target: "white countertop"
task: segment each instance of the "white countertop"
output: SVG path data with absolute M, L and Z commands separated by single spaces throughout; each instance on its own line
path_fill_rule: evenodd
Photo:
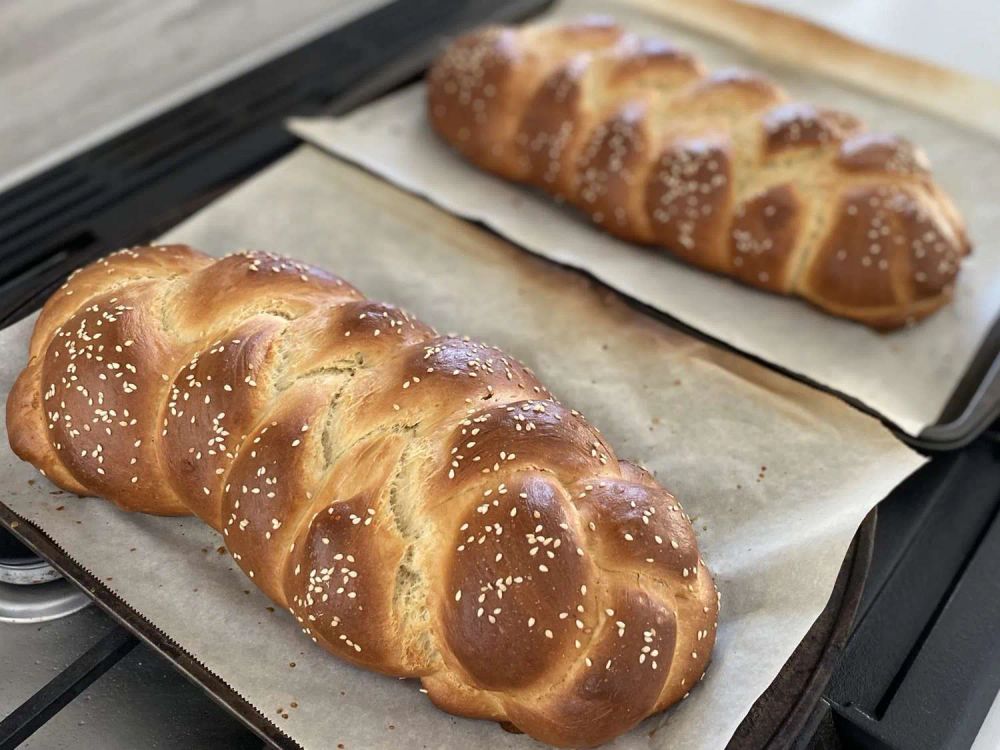
M 263 0 L 7 0 L 0 4 L 0 145 L 0 190 L 188 98 L 354 18 L 387 0 L 297 0 L 290 2 Z

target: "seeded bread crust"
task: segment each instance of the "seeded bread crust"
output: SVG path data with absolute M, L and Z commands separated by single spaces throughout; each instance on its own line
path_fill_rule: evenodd
M 971 251 L 962 220 L 948 197 L 932 180 L 925 154 L 902 138 L 866 132 L 862 123 L 848 114 L 789 101 L 784 92 L 764 77 L 737 68 L 708 72 L 695 57 L 661 40 L 640 39 L 604 17 L 569 24 L 485 28 L 455 40 L 435 63 L 428 77 L 428 113 L 434 129 L 461 154 L 481 168 L 542 189 L 584 211 L 599 227 L 623 239 L 664 249 L 687 262 L 768 291 L 801 297 L 827 312 L 885 330 L 913 323 L 950 301 L 962 258 Z
M 559 404 L 527 368 L 493 347 L 442 335 L 393 306 L 368 300 L 347 283 L 319 269 L 260 252 L 242 252 L 216 260 L 182 245 L 123 250 L 79 271 L 45 304 L 31 339 L 30 358 L 6 402 L 11 448 L 60 486 L 75 493 L 103 496 L 124 510 L 167 515 L 192 513 L 222 533 L 235 562 L 270 598 L 293 614 L 311 639 L 342 659 L 389 675 L 420 678 L 432 701 L 455 714 L 504 721 L 552 745 L 587 746 L 605 742 L 684 697 L 704 673 L 715 639 L 719 598 L 687 517 L 675 499 L 643 469 L 617 458 L 609 444 L 577 413 Z

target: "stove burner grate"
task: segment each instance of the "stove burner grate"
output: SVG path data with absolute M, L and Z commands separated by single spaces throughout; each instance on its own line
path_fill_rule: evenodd
M 0 622 L 15 623 L 37 623 L 49 621 L 75 613 L 90 604 L 90 599 L 72 584 L 64 580 L 56 580 L 32 585 L 20 585 L 8 583 L 0 583 Z
M 63 579 L 57 570 L 7 534 L 1 534 L 0 539 L 0 622 L 13 623 L 39 623 L 63 617 L 83 609 L 90 603 L 90 599 L 76 587 Z
M 0 557 L 0 583 L 15 585 L 31 585 L 47 583 L 61 578 L 60 574 L 54 568 L 41 558 L 31 555 L 32 556 L 8 557 Z

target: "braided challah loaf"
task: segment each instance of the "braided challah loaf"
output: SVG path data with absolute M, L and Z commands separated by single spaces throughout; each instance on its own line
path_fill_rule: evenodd
M 703 675 L 714 642 L 718 603 L 711 576 L 702 563 L 690 523 L 675 499 L 639 467 L 621 460 L 581 415 L 558 404 L 529 370 L 497 349 L 439 334 L 394 306 L 367 300 L 349 284 L 318 269 L 267 254 L 242 252 L 217 261 L 182 245 L 123 250 L 76 273 L 45 305 L 31 338 L 30 359 L 7 400 L 7 424 L 13 450 L 72 493 L 104 496 L 123 509 L 158 514 L 194 514 L 218 530 L 239 567 L 274 601 L 290 610 L 313 640 L 349 662 L 395 676 L 419 677 L 434 703 L 452 713 L 505 721 L 545 742 L 574 746 L 600 744 L 683 697 Z
M 955 276 L 969 247 L 962 221 L 947 196 L 932 181 L 924 154 L 899 137 L 871 134 L 851 115 L 791 102 L 775 84 L 756 74 L 734 68 L 708 74 L 698 60 L 662 41 L 641 39 L 604 19 L 589 19 L 576 24 L 486 28 L 457 39 L 435 63 L 428 80 L 429 119 L 438 133 L 474 164 L 510 179 L 533 184 L 580 208 L 606 231 L 630 241 L 662 247 L 687 262 L 770 291 L 798 296 L 831 313 L 885 330 L 928 316 L 951 298 Z

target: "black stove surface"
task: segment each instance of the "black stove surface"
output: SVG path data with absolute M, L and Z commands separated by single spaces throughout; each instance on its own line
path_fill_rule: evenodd
M 879 508 L 875 550 L 862 604 L 838 669 L 834 673 L 817 716 L 819 724 L 807 746 L 818 748 L 861 747 L 869 748 L 930 749 L 969 748 L 1000 689 L 1000 512 L 1000 444 L 987 435 L 962 451 L 937 457 L 901 485 Z

